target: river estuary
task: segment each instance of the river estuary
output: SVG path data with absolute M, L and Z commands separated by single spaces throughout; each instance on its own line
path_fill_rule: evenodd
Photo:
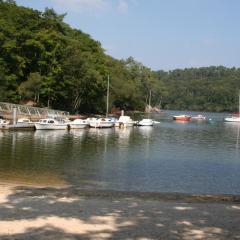
M 240 124 L 223 123 L 223 119 L 227 114 L 208 113 L 206 114 L 212 121 L 194 121 L 183 123 L 172 121 L 171 115 L 178 113 L 167 111 L 161 114 L 154 114 L 150 116 L 161 123 L 151 127 L 138 127 L 122 129 L 83 129 L 66 131 L 62 130 L 50 131 L 0 131 L 0 181 L 21 183 L 44 184 L 49 186 L 62 185 L 69 185 L 92 189 L 155 192 L 169 192 L 215 194 L 240 194 L 240 146 L 238 137 Z

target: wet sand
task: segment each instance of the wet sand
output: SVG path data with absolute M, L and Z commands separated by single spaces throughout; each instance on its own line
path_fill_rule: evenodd
M 32 185 L 19 186 L 19 184 L 2 182 L 0 184 L 0 239 L 66 239 L 70 240 L 81 239 L 138 239 L 138 240 L 149 239 L 240 239 L 240 196 L 225 195 L 219 196 L 158 193 L 142 193 L 110 191 L 96 191 L 67 186 L 54 188 Z

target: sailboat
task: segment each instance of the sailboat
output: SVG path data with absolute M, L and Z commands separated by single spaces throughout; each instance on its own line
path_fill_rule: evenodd
M 233 116 L 227 117 L 224 119 L 226 122 L 235 122 L 240 123 L 240 90 L 239 92 L 239 100 L 238 113 L 231 115 Z
M 151 99 L 151 91 L 150 89 L 149 100 L 149 104 L 148 113 L 148 117 L 147 119 L 143 119 L 140 121 L 138 123 L 139 126 L 153 126 L 154 121 L 153 120 L 149 118 L 150 113 Z
M 87 119 L 89 123 L 90 127 L 99 128 L 109 128 L 113 127 L 115 122 L 110 118 L 108 118 L 108 113 L 109 97 L 109 75 L 108 77 L 107 93 L 106 110 L 106 117 L 104 118 L 105 117 L 99 118 L 93 118 Z

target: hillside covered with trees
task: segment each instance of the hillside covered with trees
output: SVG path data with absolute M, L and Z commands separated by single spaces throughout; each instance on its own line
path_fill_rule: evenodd
M 107 86 L 107 76 L 110 75 L 110 106 L 127 110 L 144 110 L 151 89 L 152 93 L 152 105 L 160 105 L 165 109 L 217 111 L 236 111 L 238 103 L 238 90 L 240 86 L 240 68 L 215 67 L 193 68 L 180 70 L 166 71 L 154 71 L 130 57 L 125 60 L 117 60 L 106 54 L 100 43 L 91 38 L 88 34 L 84 33 L 80 30 L 74 29 L 64 22 L 64 15 L 59 15 L 52 9 L 46 9 L 42 12 L 27 8 L 18 6 L 11 0 L 6 1 L 0 0 L 0 101 L 19 103 L 29 100 L 33 101 L 37 106 L 49 106 L 56 109 L 67 110 L 73 113 L 79 112 L 88 113 L 103 113 L 105 109 Z

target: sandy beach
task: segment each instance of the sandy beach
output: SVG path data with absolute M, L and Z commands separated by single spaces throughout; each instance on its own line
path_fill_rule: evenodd
M 82 189 L 71 187 L 52 188 L 40 186 L 20 186 L 16 184 L 6 183 L 0 184 L 0 239 L 62 239 L 67 240 L 84 239 L 136 239 L 140 240 L 147 239 L 240 239 L 240 198 L 237 196 L 211 196 L 179 194 L 151 193 L 118 192 L 116 191 L 98 191 Z

